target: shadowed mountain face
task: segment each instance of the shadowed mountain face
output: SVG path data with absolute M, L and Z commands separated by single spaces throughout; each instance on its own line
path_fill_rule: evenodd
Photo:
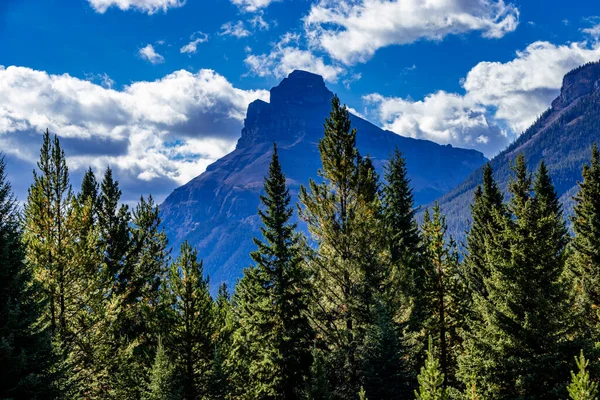
M 542 158 L 547 165 L 554 184 L 568 215 L 572 208 L 571 197 L 577 192 L 577 181 L 581 179 L 582 166 L 590 160 L 592 143 L 600 141 L 600 63 L 591 63 L 573 70 L 564 77 L 560 95 L 553 102 L 549 109 L 509 147 L 491 160 L 495 178 L 506 195 L 511 174 L 510 167 L 518 154 L 523 153 L 530 170 L 536 170 Z M 439 202 L 448 219 L 449 232 L 458 239 L 464 238 L 470 216 L 470 210 L 475 188 L 482 182 L 482 172 L 479 168 L 468 179 L 455 189 L 440 198 Z
M 323 124 L 330 111 L 333 94 L 326 88 L 322 77 L 304 71 L 294 71 L 276 87 L 272 89 L 270 103 L 258 100 L 250 104 L 242 133 L 235 150 L 209 166 L 204 173 L 173 192 L 161 206 L 161 215 L 170 243 L 176 251 L 182 241 L 187 240 L 199 249 L 199 257 L 204 259 L 205 271 L 210 275 L 213 291 L 222 281 L 232 286 L 241 275 L 243 268 L 251 264 L 250 254 L 255 248 L 251 237 L 260 237 L 260 222 L 257 212 L 259 197 L 271 158 L 273 142 L 277 142 L 281 161 L 294 201 L 301 184 L 307 185 L 309 178 L 317 179 L 317 172 L 321 165 L 318 144 L 323 134 Z M 396 146 L 404 153 L 417 204 L 425 204 L 452 189 L 487 160 L 477 151 L 443 146 L 427 141 L 408 138 L 383 130 L 360 118 L 352 115 L 352 126 L 357 129 L 357 140 L 360 153 L 371 156 L 378 171 L 382 173 L 383 166 L 390 153 Z

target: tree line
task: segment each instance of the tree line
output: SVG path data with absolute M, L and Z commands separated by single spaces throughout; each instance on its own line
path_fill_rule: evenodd
M 528 171 L 523 156 L 516 157 L 507 200 L 498 188 L 489 164 L 483 170 L 483 184 L 477 188 L 471 207 L 471 221 L 464 247 L 448 236 L 445 218 L 438 205 L 427 211 L 419 225 L 404 158 L 396 149 L 386 163 L 384 177 L 378 175 L 370 158 L 359 153 L 347 109 L 334 97 L 319 146 L 322 163 L 318 180 L 301 189 L 294 207 L 275 145 L 261 200 L 261 237 L 255 238 L 254 264 L 245 269 L 232 294 L 224 284 L 213 299 L 209 293 L 209 283 L 195 249 L 185 242 L 174 260 L 161 227 L 158 208 L 151 197 L 141 199 L 133 209 L 121 203 L 119 185 L 108 167 L 100 183 L 89 168 L 77 193 L 72 190 L 66 160 L 58 138 L 45 133 L 39 159 L 23 210 L 19 207 L 6 176 L 4 161 L 0 161 L 0 398 L 29 399 L 365 399 L 597 399 L 600 374 L 600 153 L 594 145 L 589 165 L 584 166 L 569 230 L 546 166 L 542 161 L 535 172 Z M 307 238 L 293 221 L 296 212 L 311 234 Z

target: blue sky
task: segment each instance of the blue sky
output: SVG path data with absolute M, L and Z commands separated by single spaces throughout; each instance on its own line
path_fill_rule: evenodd
M 61 137 L 68 155 L 75 186 L 82 171 L 90 164 L 99 174 L 108 164 L 117 171 L 127 202 L 149 192 L 161 200 L 172 190 L 202 172 L 211 162 L 232 150 L 239 135 L 247 104 L 257 98 L 268 99 L 268 90 L 296 67 L 323 74 L 328 84 L 351 108 L 373 122 L 399 134 L 483 151 L 489 158 L 509 143 L 541 113 L 558 93 L 563 74 L 583 63 L 600 59 L 600 6 L 593 1 L 525 0 L 45 0 L 0 0 L 0 149 L 6 154 L 11 179 L 20 198 L 24 199 L 39 148 L 41 132 L 47 128 Z

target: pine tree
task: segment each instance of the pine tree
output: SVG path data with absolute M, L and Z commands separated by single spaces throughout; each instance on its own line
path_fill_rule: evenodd
M 496 210 L 494 217 L 501 228 L 500 232 L 488 246 L 490 254 L 487 266 L 489 273 L 483 279 L 486 290 L 486 296 L 474 292 L 474 312 L 476 316 L 470 321 L 465 343 L 466 355 L 460 359 L 462 381 L 470 385 L 474 377 L 478 389 L 484 398 L 510 399 L 527 397 L 546 398 L 557 398 L 564 389 L 565 363 L 570 344 L 567 291 L 561 277 L 564 271 L 564 256 L 567 234 L 560 207 L 546 167 L 542 162 L 537 172 L 533 185 L 523 157 L 519 156 L 513 168 L 515 176 L 508 186 L 512 196 L 506 216 Z
M 418 400 L 443 400 L 447 399 L 446 389 L 444 387 L 445 377 L 441 370 L 439 361 L 435 357 L 436 352 L 433 346 L 433 342 L 431 337 L 429 337 L 428 347 L 426 361 L 418 377 L 419 387 L 418 391 L 415 391 L 415 398 Z
M 34 183 L 30 186 L 25 212 L 27 255 L 27 261 L 34 269 L 36 278 L 42 282 L 49 308 L 48 317 L 53 335 L 65 345 L 71 340 L 67 324 L 71 295 L 70 290 L 73 277 L 72 270 L 73 265 L 69 262 L 72 258 L 72 247 L 68 245 L 73 242 L 69 225 L 71 218 L 72 195 L 64 151 L 61 149 L 58 137 L 51 138 L 47 130 L 43 138 L 43 142 L 38 163 L 39 173 L 34 170 Z
M 31 267 L 24 263 L 25 251 L 21 241 L 20 218 L 16 201 L 6 175 L 4 158 L 0 155 L 0 398 L 10 398 L 21 399 L 30 398 L 49 399 L 59 395 L 53 390 L 51 370 L 55 359 L 52 348 L 50 332 L 46 324 L 41 320 L 44 304 L 39 298 L 40 286 L 38 282 L 34 281 Z
M 180 398 L 180 394 L 176 385 L 176 379 L 175 375 L 176 371 L 174 365 L 169 358 L 163 345 L 161 340 L 159 340 L 154 361 L 150 375 L 150 384 L 144 396 L 144 400 L 176 400 Z
M 293 210 L 290 206 L 291 199 L 281 167 L 276 146 L 274 146 L 271 164 L 264 185 L 265 195 L 260 196 L 263 207 L 259 212 L 263 225 L 261 229 L 264 240 L 255 239 L 258 250 L 251 254 L 256 266 L 245 275 L 238 289 L 240 293 L 237 303 L 239 323 L 244 332 L 235 336 L 234 347 L 244 347 L 248 359 L 248 383 L 244 389 L 247 393 L 260 398 L 266 396 L 270 398 L 296 399 L 301 397 L 311 364 L 311 349 L 313 333 L 308 318 L 309 281 L 302 257 L 302 243 L 299 236 L 295 231 L 296 225 L 290 222 Z
M 210 370 L 211 356 L 212 318 L 212 300 L 208 291 L 208 279 L 204 277 L 202 261 L 197 261 L 197 250 L 191 248 L 191 246 L 185 241 L 181 246 L 180 255 L 171 267 L 170 278 L 170 285 L 172 308 L 175 314 L 173 324 L 169 338 L 169 348 L 175 353 L 178 374 L 181 378 L 184 398 L 189 399 L 199 399 L 206 395 L 209 390 L 206 380 Z
M 364 336 L 363 327 L 372 322 L 374 306 L 368 301 L 382 290 L 381 283 L 376 281 L 382 276 L 381 270 L 383 264 L 379 258 L 382 252 L 384 234 L 378 220 L 381 211 L 379 195 L 375 193 L 377 185 L 372 163 L 361 158 L 356 147 L 356 130 L 352 129 L 348 111 L 334 96 L 330 115 L 325 124 L 324 137 L 319 143 L 322 165 L 319 175 L 324 180 L 320 185 L 311 180 L 309 188 L 301 187 L 300 196 L 302 207 L 300 213 L 318 247 L 318 251 L 311 259 L 311 268 L 314 273 L 315 322 L 319 337 L 334 354 L 326 358 L 330 361 L 335 360 L 339 365 L 329 368 L 338 378 L 331 378 L 340 396 L 355 396 L 359 388 L 357 349 Z
M 212 321 L 214 333 L 212 340 L 212 361 L 209 382 L 210 382 L 208 398 L 216 400 L 224 399 L 233 392 L 231 381 L 231 374 L 229 358 L 232 351 L 233 329 L 234 331 L 233 313 L 231 301 L 231 296 L 225 283 L 223 283 L 219 288 L 216 300 L 213 305 L 213 314 Z
M 592 149 L 591 164 L 583 167 L 583 180 L 579 185 L 579 192 L 572 198 L 575 202 L 574 211 L 572 218 L 572 225 L 575 235 L 571 244 L 571 253 L 569 263 L 569 269 L 574 277 L 575 296 L 577 301 L 577 310 L 581 317 L 584 324 L 588 329 L 587 337 L 600 334 L 600 318 L 598 311 L 600 304 L 600 152 L 595 144 Z
M 594 400 L 598 399 L 598 383 L 591 380 L 589 372 L 587 369 L 589 365 L 589 361 L 586 360 L 582 350 L 580 356 L 575 358 L 578 369 L 578 373 L 576 374 L 571 370 L 571 382 L 567 387 L 567 389 L 571 399 L 576 400 Z

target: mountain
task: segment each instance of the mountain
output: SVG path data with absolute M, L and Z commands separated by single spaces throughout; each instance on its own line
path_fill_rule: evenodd
M 552 102 L 551 107 L 540 116 L 536 122 L 519 137 L 516 141 L 490 161 L 494 171 L 494 176 L 505 194 L 511 175 L 510 166 L 518 154 L 523 153 L 530 170 L 535 170 L 543 158 L 548 167 L 551 177 L 568 214 L 571 209 L 571 196 L 577 192 L 577 181 L 581 179 L 582 166 L 591 158 L 591 147 L 594 142 L 600 142 L 600 62 L 585 64 L 565 75 L 559 96 Z M 440 206 L 447 216 L 450 231 L 456 238 L 463 239 L 470 215 L 470 207 L 475 189 L 482 181 L 482 172 L 479 168 L 459 186 L 439 199 Z
M 240 138 L 234 151 L 210 165 L 205 172 L 173 192 L 160 207 L 163 224 L 172 246 L 176 250 L 184 239 L 198 248 L 200 258 L 204 259 L 205 271 L 210 275 L 213 289 L 222 282 L 232 285 L 251 262 L 249 254 L 255 248 L 251 237 L 260 235 L 257 211 L 261 191 L 270 160 L 273 143 L 277 143 L 281 161 L 294 200 L 301 184 L 307 184 L 310 178 L 316 178 L 321 164 L 317 145 L 323 134 L 323 124 L 330 111 L 333 93 L 327 89 L 321 76 L 302 71 L 295 71 L 270 91 L 270 103 L 258 100 L 250 104 Z M 480 152 L 439 145 L 429 141 L 406 138 L 380 128 L 352 114 L 352 126 L 357 128 L 357 142 L 361 154 L 371 156 L 377 169 L 381 174 L 383 165 L 391 151 L 397 147 L 404 153 L 418 204 L 426 204 L 453 188 L 487 160 Z

